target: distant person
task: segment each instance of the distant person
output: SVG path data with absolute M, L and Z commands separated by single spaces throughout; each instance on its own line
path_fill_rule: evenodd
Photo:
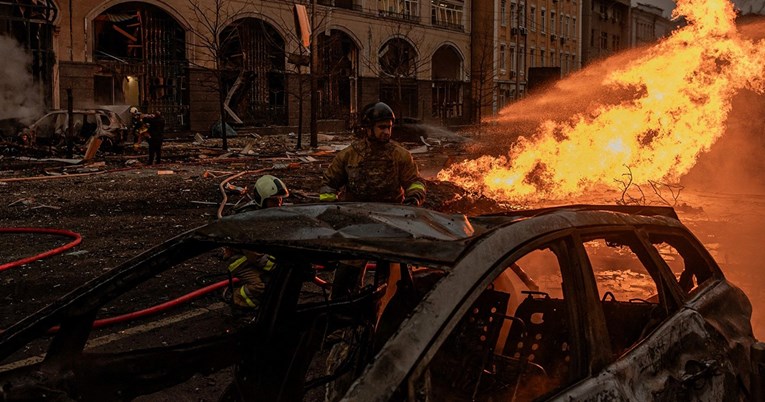
M 385 202 L 419 206 L 424 203 L 426 195 L 424 180 L 420 177 L 417 166 L 408 150 L 397 143 L 390 141 L 395 116 L 392 109 L 385 103 L 379 102 L 367 106 L 362 113 L 361 124 L 364 131 L 364 137 L 353 141 L 350 146 L 339 152 L 324 173 L 320 197 L 320 201 L 334 201 L 338 199 L 345 201 Z
M 165 125 L 165 120 L 161 113 L 158 111 L 151 115 L 144 115 L 143 120 L 148 126 L 148 142 L 149 146 L 148 153 L 148 163 L 149 165 L 161 163 L 161 151 L 163 140 Z
M 130 121 L 128 129 L 130 135 L 131 133 L 134 145 L 137 148 L 141 141 L 140 136 L 140 131 L 143 125 L 142 119 L 142 115 L 139 109 L 134 106 L 129 109 L 130 115 Z

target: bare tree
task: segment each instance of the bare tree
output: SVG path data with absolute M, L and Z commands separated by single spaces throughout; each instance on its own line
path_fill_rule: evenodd
M 298 140 L 296 146 L 297 150 L 302 147 L 303 122 L 304 118 L 304 104 L 307 96 L 317 96 L 311 93 L 315 89 L 305 86 L 305 68 L 308 68 L 310 80 L 319 79 L 315 75 L 320 75 L 311 64 L 317 59 L 312 57 L 311 51 L 322 52 L 323 46 L 319 46 L 320 40 L 316 45 L 310 44 L 306 47 L 299 31 L 298 21 L 286 21 L 280 18 L 280 26 L 291 26 L 295 25 L 295 29 L 289 30 L 285 41 L 292 49 L 297 49 L 298 53 L 287 54 L 289 69 L 297 78 L 298 82 L 297 88 L 290 86 L 286 89 L 287 95 L 295 98 L 298 103 Z M 294 5 L 304 5 L 310 12 L 310 19 L 311 41 L 316 40 L 317 36 L 316 30 L 325 25 L 332 8 L 319 4 L 323 7 L 314 7 L 311 0 L 296 0 Z M 317 136 L 315 132 L 316 122 L 312 120 L 319 117 L 311 110 L 311 146 L 316 147 Z M 310 107 L 314 107 L 313 101 Z
M 380 79 L 380 97 L 390 97 L 391 107 L 402 116 L 412 113 L 417 100 L 415 96 L 413 106 L 412 99 L 407 99 L 407 85 L 416 85 L 416 78 L 426 67 L 431 61 L 418 55 L 418 50 L 421 51 L 425 43 L 425 32 L 414 32 L 414 24 L 401 21 L 395 21 L 387 26 L 386 34 L 389 39 L 385 42 L 378 52 L 373 52 L 362 58 L 362 62 Z
M 226 49 L 230 46 L 236 32 L 230 28 L 236 21 L 245 17 L 247 9 L 252 9 L 251 2 L 234 2 L 226 0 L 209 0 L 202 2 L 195 0 L 186 0 L 193 17 L 190 31 L 196 40 L 192 45 L 200 51 L 195 52 L 196 56 L 190 63 L 210 73 L 214 81 L 209 86 L 217 90 L 223 151 L 228 149 L 226 124 L 226 98 L 228 94 L 226 89 L 225 78 L 230 72 L 225 59 Z
M 472 38 L 473 54 L 471 77 L 473 104 L 473 122 L 480 124 L 483 117 L 483 108 L 492 106 L 498 89 L 498 73 L 495 63 L 496 44 L 490 30 L 482 30 L 480 31 L 475 31 Z

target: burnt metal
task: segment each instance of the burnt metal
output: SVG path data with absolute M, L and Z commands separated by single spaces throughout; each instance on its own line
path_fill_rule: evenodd
M 104 400 L 131 400 L 137 396 L 161 390 L 181 382 L 198 373 L 210 373 L 232 365 L 240 358 L 238 350 L 242 341 L 233 335 L 225 335 L 217 338 L 202 340 L 191 343 L 156 349 L 133 351 L 115 354 L 86 353 L 78 355 L 76 360 L 65 366 L 52 366 L 46 362 L 23 367 L 2 374 L 4 384 L 0 395 L 6 400 L 20 400 L 31 395 L 39 395 L 41 400 L 52 392 L 66 394 L 79 400 L 93 401 Z M 45 372 L 45 377 L 38 376 L 38 372 Z
M 178 236 L 135 257 L 0 333 L 0 360 L 59 325 L 44 361 L 0 373 L 0 400 L 20 400 L 29 396 L 53 395 L 80 400 L 127 399 L 173 386 L 196 373 L 213 372 L 235 364 L 237 373 L 225 396 L 248 400 L 256 396 L 273 401 L 300 400 L 306 391 L 331 382 L 356 379 L 346 395 L 347 400 L 383 400 L 403 394 L 406 377 L 417 373 L 428 349 L 451 342 L 460 368 L 469 367 L 469 374 L 452 373 L 466 398 L 476 397 L 486 390 L 516 389 L 520 377 L 545 376 L 553 371 L 571 372 L 571 381 L 591 376 L 576 384 L 573 399 L 601 386 L 596 375 L 608 364 L 608 372 L 636 381 L 647 364 L 667 381 L 653 392 L 657 399 L 696 397 L 706 392 L 741 388 L 756 395 L 761 383 L 751 378 L 750 365 L 742 364 L 740 378 L 733 377 L 730 361 L 748 362 L 754 346 L 750 323 L 751 306 L 742 292 L 717 275 L 706 282 L 703 292 L 665 320 L 666 306 L 603 297 L 596 300 L 576 300 L 577 293 L 598 294 L 583 274 L 592 270 L 570 242 L 604 231 L 607 240 L 626 230 L 638 239 L 641 227 L 659 228 L 660 233 L 682 234 L 692 246 L 698 243 L 667 208 L 573 206 L 471 218 L 388 204 L 340 203 L 294 206 L 238 213 Z M 231 246 L 272 254 L 280 266 L 270 282 L 255 319 L 234 328 L 234 332 L 185 344 L 112 354 L 83 352 L 96 312 L 108 302 L 168 268 L 221 246 Z M 502 311 L 510 296 L 487 290 L 492 272 L 508 267 L 510 255 L 527 252 L 537 239 L 547 239 L 564 268 L 564 294 L 573 295 L 565 301 L 530 291 L 512 318 L 492 311 Z M 347 298 L 301 301 L 302 287 L 317 275 L 312 264 L 354 259 L 376 262 L 375 285 L 353 290 Z M 354 333 L 347 356 L 330 372 L 308 378 L 308 369 L 337 331 Z M 606 318 L 592 315 L 593 310 L 629 321 L 654 322 L 650 328 L 625 325 L 621 334 L 606 326 Z M 603 350 L 581 350 L 562 345 L 568 332 L 576 345 L 608 339 L 608 331 L 615 334 Z M 493 350 L 502 321 L 513 320 L 501 354 Z M 396 292 L 378 312 L 387 291 L 390 271 L 400 274 Z M 421 278 L 412 274 L 414 265 L 441 269 L 444 274 Z M 629 350 L 621 360 L 600 361 L 613 347 Z M 530 361 L 531 332 L 544 333 Z M 599 395 L 619 399 L 625 389 L 604 389 Z M 447 323 L 471 310 L 456 332 Z M 681 294 L 660 290 L 665 300 L 682 298 Z M 541 312 L 547 320 L 537 325 L 531 317 Z M 703 354 L 710 345 L 717 347 L 718 355 Z M 639 342 L 649 331 L 656 335 L 648 342 Z M 475 351 L 470 360 L 458 354 Z M 452 338 L 438 340 L 442 334 L 455 334 Z M 570 397 L 551 395 L 552 401 Z M 91 382 L 104 382 L 90 389 Z

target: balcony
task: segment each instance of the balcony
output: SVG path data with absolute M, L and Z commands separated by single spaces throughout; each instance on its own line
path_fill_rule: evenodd
M 393 11 L 378 10 L 378 16 L 380 17 L 394 19 L 403 20 L 413 22 L 420 22 L 420 17 L 416 15 L 409 13 L 401 13 Z
M 432 17 L 431 22 L 433 26 L 445 28 L 461 32 L 464 32 L 464 26 L 460 24 L 457 24 L 443 21 L 439 21 L 433 18 Z
M 522 28 L 511 28 L 511 35 L 515 36 L 516 35 L 526 36 L 527 34 L 527 29 L 524 27 L 520 27 Z

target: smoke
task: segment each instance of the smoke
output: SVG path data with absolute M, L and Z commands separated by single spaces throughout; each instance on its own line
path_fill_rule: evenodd
M 753 305 L 752 323 L 755 336 L 765 340 L 765 293 L 761 292 L 765 285 L 765 277 L 762 273 L 765 250 L 762 246 L 763 229 L 765 225 L 765 142 L 765 95 L 749 91 L 741 91 L 733 99 L 731 112 L 726 122 L 725 133 L 708 151 L 700 156 L 696 166 L 681 181 L 688 189 L 699 192 L 699 196 L 685 201 L 702 208 L 710 220 L 706 222 L 699 217 L 681 217 L 686 223 L 691 225 L 703 241 L 716 251 L 715 259 L 720 263 L 728 279 L 744 290 Z M 755 40 L 762 40 L 765 36 L 765 17 L 748 16 L 739 20 L 739 31 L 742 36 Z
M 31 123 L 31 120 L 40 115 L 43 110 L 43 100 L 38 87 L 35 83 L 29 69 L 31 62 L 31 57 L 12 37 L 0 36 L 0 71 L 2 75 L 0 82 L 0 120 L 7 119 L 17 119 L 23 123 Z
M 732 2 L 736 5 L 741 14 L 765 14 L 765 4 L 760 0 L 737 0 Z
M 594 117 L 599 109 L 619 104 L 634 97 L 634 93 L 613 86 L 608 87 L 603 84 L 603 79 L 621 69 L 626 65 L 645 56 L 649 48 L 643 47 L 621 52 L 611 57 L 596 62 L 556 82 L 553 86 L 542 92 L 533 93 L 519 101 L 507 105 L 499 113 L 498 117 L 485 120 L 490 123 L 482 127 L 480 142 L 474 145 L 474 153 L 480 155 L 494 155 L 505 154 L 519 136 L 529 136 L 535 133 L 543 121 L 567 121 L 578 115 Z
M 725 134 L 713 145 L 709 151 L 700 155 L 696 165 L 680 182 L 684 185 L 710 192 L 749 194 L 765 194 L 765 128 L 765 96 L 749 91 L 742 91 L 733 98 L 732 110 L 726 123 Z
M 732 109 L 725 124 L 725 134 L 713 145 L 709 151 L 700 155 L 696 165 L 681 181 L 685 185 L 691 186 L 713 192 L 748 194 L 765 194 L 765 188 L 765 128 L 765 95 L 748 90 L 742 90 L 732 99 Z M 738 20 L 738 30 L 742 37 L 752 40 L 762 40 L 765 36 L 765 16 L 749 16 Z

